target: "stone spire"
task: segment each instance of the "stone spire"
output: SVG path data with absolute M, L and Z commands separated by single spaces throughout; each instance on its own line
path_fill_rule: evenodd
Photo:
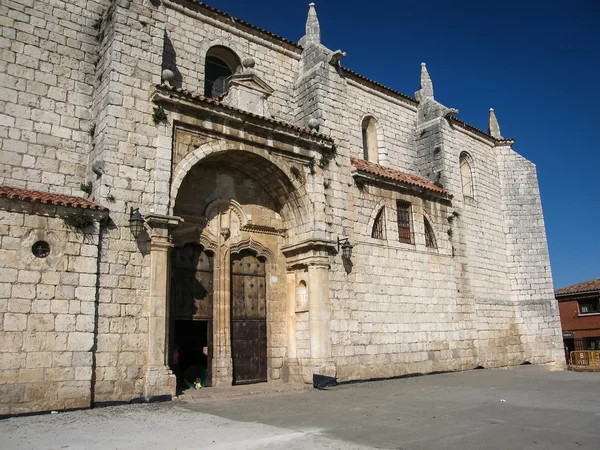
M 321 41 L 320 26 L 316 12 L 315 3 L 309 3 L 309 9 L 308 16 L 306 24 L 306 33 L 304 37 L 300 40 L 300 45 L 305 45 L 309 43 L 320 44 Z
M 433 88 L 433 84 L 426 67 L 426 63 L 421 63 L 420 89 L 420 90 L 415 93 L 415 96 L 419 102 L 427 98 L 434 98 Z
M 499 139 L 503 139 L 501 134 L 499 125 L 493 109 L 494 108 L 490 108 L 488 126 L 488 134 L 489 134 L 495 138 Z

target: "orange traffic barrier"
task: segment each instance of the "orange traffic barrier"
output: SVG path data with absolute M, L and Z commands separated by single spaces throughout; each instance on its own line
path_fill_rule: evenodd
M 570 353 L 570 360 L 571 370 L 600 371 L 600 350 L 577 350 Z

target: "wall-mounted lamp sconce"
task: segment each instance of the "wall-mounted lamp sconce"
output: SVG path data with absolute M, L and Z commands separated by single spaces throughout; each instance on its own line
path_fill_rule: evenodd
M 139 208 L 135 208 L 131 207 L 130 213 L 130 217 L 129 221 L 131 233 L 132 233 L 133 237 L 137 239 L 140 234 L 144 231 L 144 225 L 145 221 L 143 217 L 139 212 Z
M 341 247 L 342 253 L 342 259 L 348 261 L 351 259 L 353 246 L 349 243 L 349 239 L 348 238 L 344 238 L 340 239 L 338 236 L 338 251 L 339 253 Z

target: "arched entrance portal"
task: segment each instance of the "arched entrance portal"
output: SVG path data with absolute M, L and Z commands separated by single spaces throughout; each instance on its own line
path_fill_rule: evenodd
M 173 318 L 170 331 L 171 353 L 179 342 L 185 342 L 186 350 L 195 354 L 203 347 L 206 358 L 194 362 L 210 364 L 209 378 L 214 386 L 263 382 L 280 378 L 288 344 L 286 262 L 281 250 L 285 243 L 286 233 L 299 225 L 303 216 L 297 189 L 281 169 L 265 158 L 250 152 L 237 150 L 211 154 L 190 169 L 179 185 L 172 213 L 185 220 L 172 232 L 174 247 L 171 261 Z M 197 312 L 188 311 L 185 319 L 180 303 Z M 212 308 L 212 315 L 203 309 Z

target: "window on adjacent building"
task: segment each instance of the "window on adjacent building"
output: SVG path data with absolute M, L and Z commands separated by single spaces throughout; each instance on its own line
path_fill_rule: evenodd
M 464 152 L 460 156 L 460 167 L 462 187 L 463 196 L 471 198 L 474 198 L 473 189 L 472 162 L 471 156 L 468 153 Z
M 435 237 L 433 230 L 429 222 L 425 216 L 424 219 L 424 228 L 426 247 L 431 248 L 437 248 Z
M 209 97 L 214 98 L 218 97 L 227 90 L 227 79 L 232 75 L 241 69 L 241 65 L 236 54 L 226 47 L 220 46 L 214 46 L 209 49 L 206 55 L 205 66 L 205 78 L 204 93 L 205 97 Z
M 385 209 L 386 208 L 382 207 L 375 218 L 372 230 L 371 237 L 377 239 L 385 239 Z
M 412 243 L 411 234 L 411 207 L 410 203 L 399 201 L 397 203 L 397 218 L 399 238 L 399 242 Z
M 379 162 L 378 152 L 379 152 L 377 140 L 377 127 L 375 119 L 372 117 L 366 117 L 363 121 L 362 128 L 363 156 L 365 160 L 378 164 Z
M 583 300 L 578 301 L 580 314 L 585 314 L 600 313 L 600 299 L 596 298 L 597 299 Z

